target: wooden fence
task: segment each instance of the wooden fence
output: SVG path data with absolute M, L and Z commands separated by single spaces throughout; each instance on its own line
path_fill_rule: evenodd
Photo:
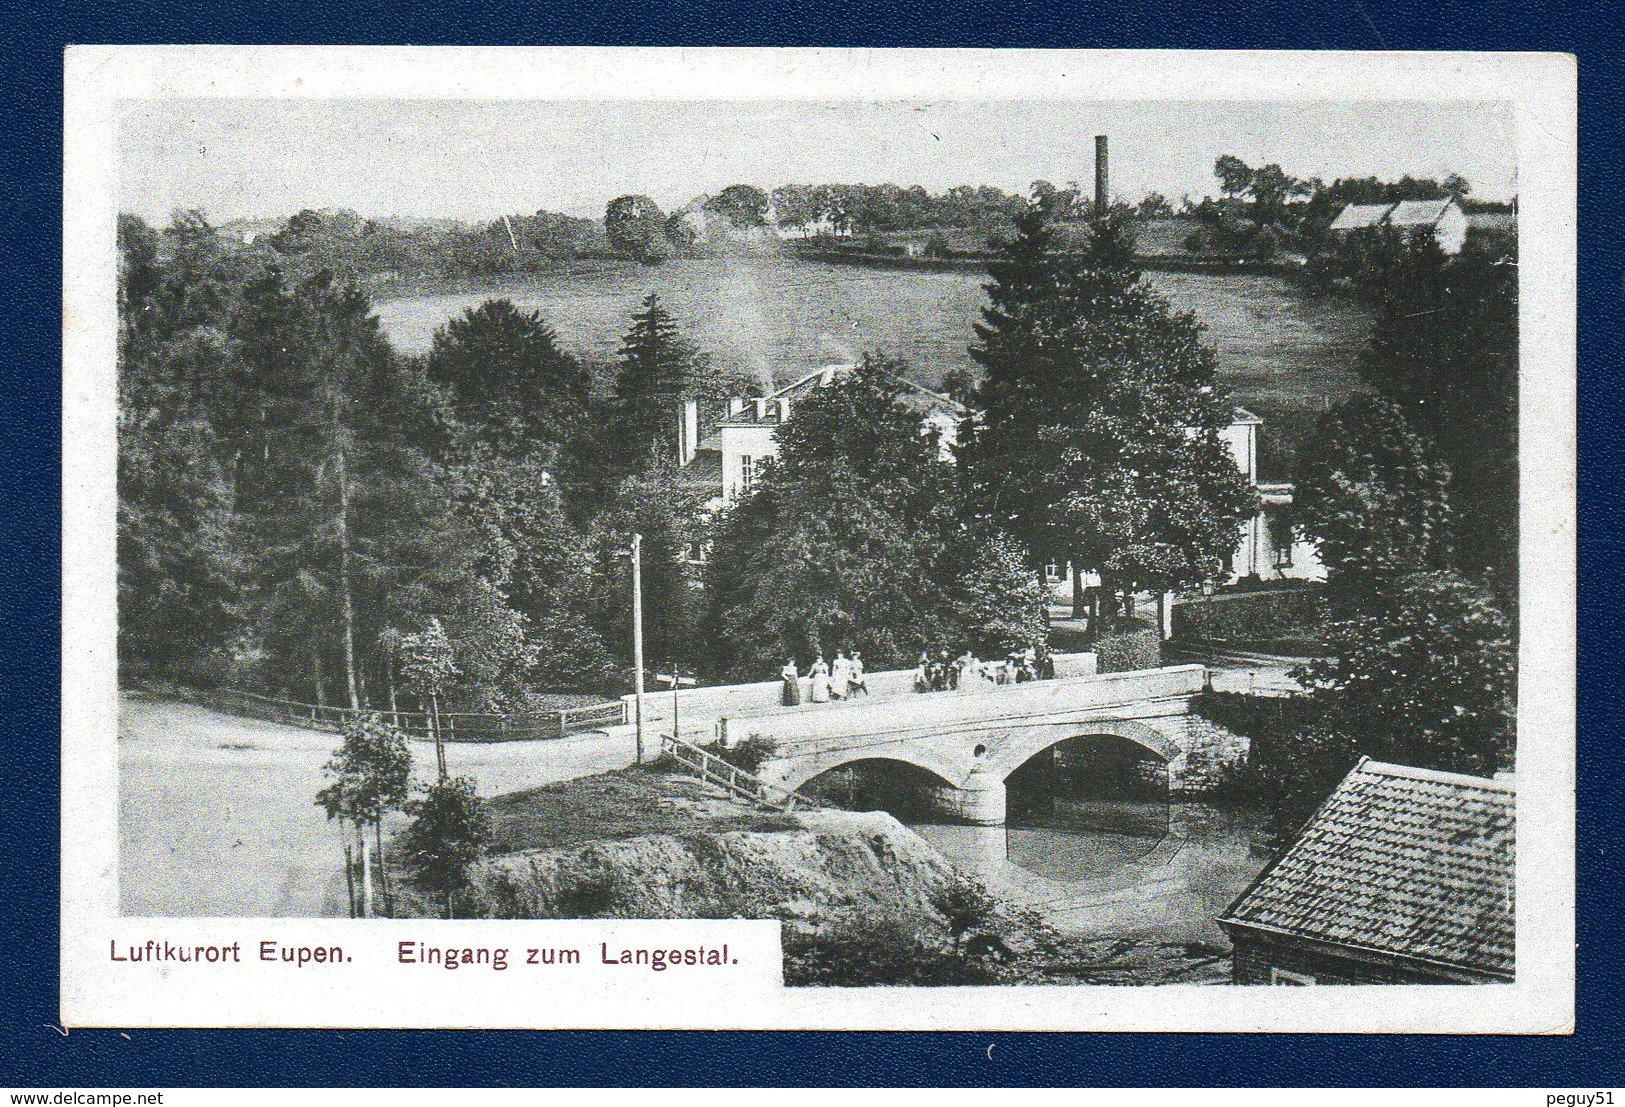
M 442 740 L 450 742 L 489 742 L 550 739 L 627 722 L 626 708 L 622 700 L 582 707 L 511 714 L 452 712 L 439 713 Z M 214 710 L 306 728 L 337 732 L 354 716 L 373 713 L 392 723 L 409 736 L 424 739 L 432 737 L 428 712 L 376 709 L 360 712 L 348 708 L 310 704 L 240 691 L 222 690 L 204 694 L 200 699 Z
M 800 793 L 764 781 L 703 749 L 682 741 L 669 734 L 661 734 L 662 751 L 699 778 L 723 787 L 737 797 L 770 810 L 789 811 L 797 807 L 814 808 L 820 805 Z

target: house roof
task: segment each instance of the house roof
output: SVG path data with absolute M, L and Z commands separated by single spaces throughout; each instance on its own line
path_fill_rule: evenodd
M 900 387 L 898 400 L 922 418 L 944 413 L 959 418 L 969 414 L 971 409 L 947 396 L 935 392 L 905 378 L 887 374 L 888 378 Z M 769 394 L 765 399 L 772 401 L 783 399 L 797 400 L 819 387 L 830 384 L 855 370 L 856 366 L 845 364 L 824 366 Z M 770 405 L 771 409 L 765 419 L 758 419 L 756 405 L 750 401 L 740 413 L 722 420 L 717 426 L 752 426 L 761 423 L 775 424 L 779 421 L 777 405 Z
M 1395 205 L 1390 202 L 1380 204 L 1347 204 L 1330 226 L 1329 230 L 1338 231 L 1379 226 Z
M 1408 200 L 1392 203 L 1346 205 L 1329 227 L 1330 231 L 1344 231 L 1386 225 L 1400 227 L 1435 226 L 1455 203 L 1452 197 L 1436 200 Z
M 1454 204 L 1454 200 L 1448 197 L 1440 200 L 1408 200 L 1397 203 L 1388 214 L 1386 221 L 1393 226 L 1434 226 Z
M 677 479 L 679 494 L 685 503 L 692 506 L 704 503 L 715 496 L 723 481 L 723 465 L 720 450 L 708 448 L 702 443 L 688 463 L 680 469 Z
M 1362 760 L 1344 779 L 1281 858 L 1262 873 L 1221 918 L 1221 922 L 1509 977 L 1514 969 L 1514 916 L 1515 786 L 1510 782 Z

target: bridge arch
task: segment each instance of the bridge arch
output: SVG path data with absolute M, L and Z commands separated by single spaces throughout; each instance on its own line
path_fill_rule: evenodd
M 942 784 L 955 788 L 962 783 L 971 767 L 965 760 L 942 749 L 934 742 L 918 742 L 873 748 L 852 748 L 805 756 L 792 756 L 777 764 L 770 759 L 758 775 L 778 781 L 789 790 L 797 790 L 817 776 L 846 765 L 867 761 L 887 761 L 908 764 L 939 778 Z
M 1118 737 L 1150 751 L 1165 761 L 1173 761 L 1184 752 L 1183 745 L 1155 726 L 1138 720 L 1119 719 L 1063 723 L 1027 728 L 1013 734 L 993 749 L 982 771 L 1000 780 L 1006 779 L 1021 766 L 1045 750 L 1070 739 L 1089 737 Z

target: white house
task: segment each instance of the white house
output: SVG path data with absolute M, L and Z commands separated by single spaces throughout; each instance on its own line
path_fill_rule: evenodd
M 1408 231 L 1431 229 L 1443 252 L 1449 255 L 1459 254 L 1466 240 L 1469 228 L 1469 218 L 1453 197 L 1437 200 L 1410 200 L 1393 203 L 1347 205 L 1328 228 L 1331 232 L 1340 234 L 1358 230 L 1384 226 L 1396 227 Z
M 830 365 L 815 370 L 765 397 L 729 399 L 726 408 L 707 424 L 696 400 L 685 403 L 679 431 L 679 453 L 684 465 L 702 472 L 717 472 L 717 493 L 724 503 L 745 494 L 760 476 L 762 464 L 777 456 L 776 427 L 790 417 L 795 403 L 813 389 L 832 383 L 855 369 L 853 365 Z M 944 456 L 951 456 L 960 420 L 970 413 L 965 406 L 902 377 L 893 378 L 900 387 L 900 401 L 921 416 L 921 434 L 936 431 Z
M 819 368 L 765 397 L 731 399 L 707 421 L 697 401 L 684 404 L 678 432 L 679 455 L 696 491 L 716 509 L 748 492 L 761 474 L 763 463 L 777 456 L 776 428 L 791 416 L 795 403 L 813 389 L 829 384 L 855 368 L 849 364 Z M 1242 408 L 1235 408 L 1231 423 L 1220 432 L 1239 468 L 1259 494 L 1262 509 L 1244 524 L 1231 560 L 1232 580 L 1255 576 L 1264 580 L 1295 579 L 1322 580 L 1326 574 L 1313 545 L 1294 536 L 1284 516 L 1292 501 L 1292 485 L 1258 482 L 1258 433 L 1263 420 Z M 972 413 L 966 406 L 904 378 L 895 378 L 901 389 L 900 400 L 920 416 L 922 433 L 936 432 L 944 457 L 951 458 L 961 420 Z M 1070 579 L 1071 567 L 1052 563 L 1046 567 L 1046 577 L 1057 586 Z M 1084 585 L 1099 585 L 1091 574 L 1085 574 Z
M 1264 580 L 1294 579 L 1323 580 L 1326 574 L 1313 544 L 1295 536 L 1287 520 L 1294 487 L 1288 483 L 1261 483 L 1258 478 L 1258 434 L 1263 420 L 1240 407 L 1234 409 L 1232 421 L 1221 433 L 1237 464 L 1259 496 L 1261 509 L 1244 525 L 1239 543 L 1231 561 L 1232 578 L 1255 576 Z

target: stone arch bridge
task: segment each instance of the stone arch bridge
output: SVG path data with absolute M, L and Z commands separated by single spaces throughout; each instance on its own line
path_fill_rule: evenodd
M 1248 742 L 1191 713 L 1191 700 L 1207 687 L 1204 666 L 1187 665 L 1132 672 L 1025 683 L 970 692 L 921 693 L 828 704 L 762 709 L 720 715 L 713 725 L 726 746 L 754 737 L 773 741 L 776 750 L 756 773 L 763 780 L 794 790 L 824 772 L 858 761 L 881 760 L 911 764 L 937 777 L 936 800 L 950 813 L 971 822 L 994 826 L 1005 821 L 1005 779 L 1030 758 L 1067 739 L 1090 736 L 1115 736 L 1145 748 L 1167 763 L 1171 791 L 1197 791 L 1226 768 L 1247 758 Z

